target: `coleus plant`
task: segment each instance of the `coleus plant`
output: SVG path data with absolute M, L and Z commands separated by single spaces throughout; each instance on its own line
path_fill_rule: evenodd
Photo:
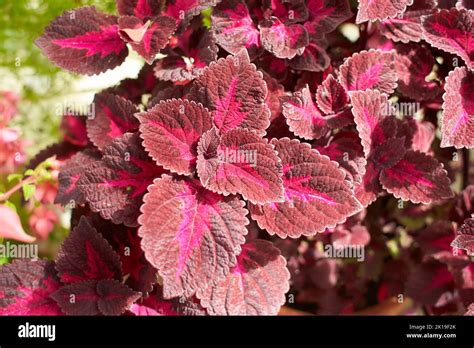
M 122 64 L 131 46 L 148 63 L 136 79 L 129 79 L 94 96 L 95 116 L 87 118 L 66 114 L 63 121 L 64 141 L 40 153 L 33 163 L 56 155 L 67 160 L 61 170 L 56 202 L 73 209 L 71 231 L 54 261 L 19 260 L 0 268 L 0 314 L 99 315 L 276 315 L 291 288 L 302 302 L 315 300 L 321 313 L 353 312 L 373 279 L 366 275 L 355 280 L 354 263 L 344 268 L 338 261 L 325 258 L 318 246 L 321 241 L 342 245 L 374 246 L 369 263 L 383 262 L 380 230 L 388 230 L 411 214 L 425 216 L 456 197 L 450 185 L 456 173 L 434 145 L 437 110 L 443 110 L 439 122 L 442 147 L 472 148 L 474 135 L 472 48 L 474 16 L 469 1 L 460 1 L 451 8 L 437 9 L 435 1 L 360 0 L 355 18 L 348 0 L 267 1 L 117 0 L 119 17 L 97 12 L 92 6 L 73 10 L 55 19 L 36 42 L 52 62 L 69 71 L 95 75 Z M 440 297 L 457 288 L 461 303 L 457 311 L 472 311 L 472 205 L 461 204 L 462 213 L 412 231 L 417 237 L 386 268 L 414 270 L 400 275 L 380 275 L 377 293 L 381 301 L 402 291 L 439 313 Z M 336 29 L 340 23 L 356 20 L 361 34 L 356 46 Z M 394 107 L 405 101 L 419 103 L 424 121 Z M 382 207 L 392 197 L 412 208 L 396 215 Z M 212 7 L 207 29 L 200 11 Z M 355 303 L 348 305 L 343 293 L 351 293 Z M 421 259 L 416 253 L 417 247 L 425 253 Z M 361 264 L 363 275 L 371 265 Z M 455 201 L 469 195 L 465 190 Z

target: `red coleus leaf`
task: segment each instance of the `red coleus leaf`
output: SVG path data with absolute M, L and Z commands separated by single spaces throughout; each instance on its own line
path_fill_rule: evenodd
M 308 32 L 311 39 L 320 39 L 324 34 L 334 31 L 339 24 L 352 17 L 352 13 L 350 9 L 350 5 L 348 0 L 307 0 L 306 5 L 308 9 L 309 15 L 308 21 L 305 22 L 304 25 Z
M 69 111 L 68 111 L 62 116 L 60 128 L 64 134 L 64 140 L 69 143 L 80 147 L 84 147 L 88 145 L 89 141 L 87 134 L 86 123 L 86 117 L 91 117 L 94 115 L 80 115 L 82 116 L 75 115 Z
M 68 160 L 62 165 L 61 170 L 58 177 L 59 185 L 58 191 L 55 200 L 55 204 L 67 205 L 72 208 L 86 203 L 86 200 L 81 190 L 76 186 L 81 176 L 87 171 L 89 166 L 100 159 L 100 155 L 96 152 L 91 150 L 86 150 L 76 154 Z
M 251 215 L 261 228 L 266 229 L 271 235 L 276 234 L 283 238 L 289 237 L 297 238 L 303 235 L 312 235 L 343 222 L 350 216 L 361 210 L 361 206 L 354 196 L 349 183 L 345 180 L 346 174 L 338 168 L 337 163 L 331 161 L 325 156 L 320 155 L 316 150 L 311 149 L 309 145 L 298 141 L 284 138 L 280 140 L 273 139 L 272 142 L 282 161 L 283 171 L 283 184 L 285 192 L 285 201 L 281 203 L 272 203 L 264 205 L 251 205 Z
M 346 171 L 347 177 L 349 180 L 355 184 L 361 184 L 366 170 L 367 162 L 365 158 L 358 134 L 356 132 L 348 131 L 342 131 L 337 133 L 331 141 L 326 147 L 315 147 L 321 155 L 326 155 L 332 160 L 338 162 L 341 168 Z
M 368 161 L 365 172 L 362 177 L 362 181 L 359 183 L 355 182 L 354 192 L 355 196 L 362 206 L 366 207 L 375 201 L 380 193 L 382 192 L 382 188 L 379 181 L 380 170 L 372 161 Z
M 195 30 L 192 25 L 180 36 L 179 45 L 176 49 L 169 51 L 167 56 L 157 62 L 155 69 L 155 74 L 160 80 L 167 81 L 183 81 L 192 80 L 203 73 L 204 68 L 217 59 L 218 48 L 216 44 L 215 36 L 213 32 L 200 28 Z
M 290 129 L 294 134 L 305 139 L 318 139 L 325 135 L 330 129 L 337 128 L 351 123 L 348 113 L 341 113 L 327 116 L 323 116 L 317 107 L 312 98 L 308 85 L 300 91 L 293 93 L 293 96 L 284 96 L 280 98 L 282 104 L 283 114 Z
M 144 293 L 148 293 L 153 290 L 153 286 L 157 281 L 157 271 L 145 258 L 144 252 L 141 248 L 141 239 L 138 235 L 136 228 L 132 228 L 121 225 L 116 225 L 109 221 L 101 219 L 96 213 L 89 218 L 91 224 L 110 244 L 119 257 L 121 262 L 124 284 L 136 291 Z
M 418 203 L 429 204 L 435 201 L 439 201 L 453 197 L 454 195 L 450 187 L 451 182 L 447 175 L 447 173 L 442 164 L 432 157 L 422 153 L 414 151 L 408 151 L 402 160 L 392 167 L 383 169 L 380 177 L 380 181 L 384 188 L 398 198 L 405 200 L 409 200 L 414 203 Z
M 406 43 L 410 42 L 418 42 L 423 38 L 422 31 L 421 19 L 423 16 L 431 14 L 435 5 L 434 0 L 417 0 L 416 3 L 408 8 L 406 12 L 400 14 L 393 18 L 389 18 L 380 23 L 378 27 L 380 31 L 385 37 L 394 41 Z
M 373 147 L 373 140 L 380 144 L 386 140 L 385 132 L 380 131 L 380 123 L 383 117 L 384 109 L 389 105 L 387 96 L 376 90 L 368 90 L 364 92 L 351 92 L 350 97 L 352 105 L 352 111 L 356 125 L 363 148 L 365 156 L 369 156 Z M 390 134 L 391 137 L 394 134 Z
M 308 34 L 303 25 L 297 24 L 283 24 L 276 16 L 262 21 L 259 25 L 262 45 L 265 49 L 273 54 L 278 58 L 285 59 L 291 59 L 297 55 L 301 55 L 304 51 L 304 49 L 309 43 L 309 39 Z
M 395 52 L 391 51 L 387 52 L 372 49 L 368 51 L 363 51 L 354 54 L 340 67 L 339 74 L 339 79 L 341 83 L 347 91 L 364 91 L 368 89 L 378 90 L 383 93 L 391 94 L 397 86 L 397 76 L 395 68 Z
M 12 263 L 0 266 L 0 315 L 23 315 L 27 316 L 48 315 L 63 315 L 60 309 L 50 296 L 61 286 L 56 274 L 53 263 L 45 260 L 15 260 Z
M 471 0 L 459 0 L 457 4 L 456 4 L 458 8 L 461 7 L 470 10 L 474 10 L 474 2 Z
M 327 45 L 325 41 L 319 40 L 321 41 L 312 41 L 305 47 L 304 52 L 300 55 L 295 56 L 290 62 L 291 69 L 307 71 L 316 72 L 323 71 L 329 66 L 331 61 L 329 56 L 326 51 L 326 47 Z
M 407 6 L 413 5 L 414 0 L 359 0 L 359 4 L 356 22 L 358 24 L 368 21 L 382 20 L 382 21 L 388 18 L 393 18 L 402 13 L 405 12 Z
M 457 68 L 449 74 L 446 80 L 442 117 L 441 118 L 441 127 L 442 139 L 441 146 L 446 147 L 453 146 L 457 148 L 474 148 L 474 72 L 464 68 Z
M 266 102 L 271 111 L 270 121 L 274 120 L 281 115 L 282 107 L 280 101 L 280 97 L 284 96 L 285 94 L 284 86 L 282 85 L 275 79 L 269 74 L 265 72 L 263 75 L 264 80 L 266 83 L 268 90 L 268 96 Z
M 397 58 L 395 62 L 395 67 L 398 77 L 398 90 L 407 97 L 418 101 L 431 100 L 438 96 L 442 92 L 439 84 L 435 81 L 426 81 L 427 76 L 430 75 L 435 64 L 435 60 L 431 52 L 427 47 L 416 44 L 411 44 L 407 45 L 397 45 Z
M 79 224 L 74 228 L 69 236 L 63 243 L 58 253 L 56 260 L 56 267 L 60 278 L 63 283 L 75 283 L 90 280 L 113 279 L 121 280 L 122 276 L 120 259 L 110 245 L 96 229 L 92 227 L 85 217 L 81 217 Z
M 244 236 L 247 232 L 245 227 L 248 223 L 246 216 L 247 212 L 242 201 L 235 197 L 224 197 L 205 190 L 197 180 L 178 180 L 166 175 L 160 179 L 156 179 L 144 199 L 144 204 L 141 209 L 142 213 L 139 219 L 140 227 L 139 234 L 142 238 L 142 247 L 149 262 L 156 267 L 163 280 L 163 292 L 165 299 L 183 295 L 189 297 L 198 289 L 204 287 L 209 283 L 225 276 L 236 262 L 236 256 L 240 251 L 240 245 L 245 242 Z
M 469 219 L 465 220 L 463 225 L 458 230 L 456 238 L 452 241 L 451 246 L 454 248 L 466 250 L 468 255 L 473 256 L 474 254 L 474 217 Z
M 108 279 L 98 281 L 94 280 L 85 281 L 64 286 L 55 292 L 52 296 L 59 305 L 64 313 L 77 316 L 82 315 L 88 316 L 97 315 L 115 316 L 123 314 L 126 310 L 130 308 L 134 302 L 140 298 L 141 294 L 133 291 L 130 288 L 116 280 Z
M 166 10 L 164 14 L 173 18 L 179 23 L 179 29 L 181 30 L 188 25 L 192 18 L 200 14 L 204 10 L 210 7 L 215 6 L 221 2 L 221 0 L 167 0 L 166 3 Z
M 104 218 L 118 224 L 122 223 L 128 226 L 137 226 L 136 220 L 139 214 L 139 207 L 148 185 L 152 183 L 153 179 L 163 173 L 163 169 L 157 166 L 147 155 L 141 146 L 138 134 L 126 133 L 104 149 L 102 159 L 90 166 L 77 182 L 78 186 L 83 193 L 92 211 L 97 212 Z
M 143 145 L 153 159 L 160 165 L 167 169 L 180 174 L 190 175 L 194 170 L 197 154 L 197 144 L 202 134 L 212 128 L 212 121 L 208 110 L 199 104 L 185 100 L 178 100 L 175 99 L 161 102 L 148 111 L 137 116 L 140 120 L 140 126 L 141 136 L 144 140 Z
M 212 129 L 203 135 L 198 146 L 197 172 L 204 187 L 217 193 L 226 195 L 240 193 L 247 200 L 259 204 L 278 201 L 282 200 L 283 187 L 281 180 L 281 167 L 280 160 L 272 145 L 252 132 L 237 129 L 229 131 L 220 138 L 216 129 Z
M 344 88 L 332 75 L 328 75 L 328 76 L 318 88 L 317 91 L 316 98 L 318 106 L 325 114 L 333 114 L 339 112 L 347 107 L 349 102 L 349 98 Z
M 75 10 L 71 10 L 56 18 L 45 30 L 45 34 L 35 42 L 50 60 L 62 68 L 77 73 L 90 75 L 97 74 L 116 67 L 122 64 L 129 53 L 125 43 L 121 39 L 118 32 L 117 17 L 97 12 L 95 7 L 84 7 Z
M 460 10 L 454 8 L 449 10 L 442 10 L 429 16 L 423 17 L 422 20 L 423 38 L 432 45 L 444 51 L 460 56 L 471 70 L 474 66 L 474 11 Z
M 163 0 L 116 0 L 118 13 L 122 16 L 134 16 L 143 19 L 157 16 L 161 12 Z
M 264 135 L 269 125 L 270 111 L 265 102 L 268 91 L 261 72 L 257 71 L 255 65 L 251 64 L 247 53 L 244 49 L 238 55 L 220 59 L 208 67 L 201 76 L 197 78 L 191 91 L 191 95 L 211 111 L 215 124 L 222 134 L 236 128 L 250 129 L 260 135 Z
M 212 22 L 212 27 L 216 34 L 217 43 L 225 50 L 232 54 L 237 54 L 245 47 L 248 51 L 250 56 L 254 57 L 261 46 L 260 39 L 260 34 L 250 15 L 249 10 L 243 0 L 226 0 L 217 5 L 213 11 L 211 16 Z
M 304 22 L 308 19 L 309 15 L 306 5 L 304 0 L 294 0 L 290 1 L 286 0 L 264 0 L 263 2 L 264 14 L 266 18 L 272 16 L 276 17 L 287 24 L 292 23 Z
M 420 152 L 429 153 L 436 134 L 436 128 L 432 123 L 428 122 L 416 122 L 417 127 L 416 132 L 413 139 L 412 149 Z
M 114 139 L 121 136 L 128 131 L 132 132 L 138 130 L 138 120 L 133 116 L 139 110 L 129 101 L 119 96 L 108 93 L 100 93 L 95 95 L 93 105 L 95 112 L 94 116 L 87 119 L 87 133 L 92 142 L 101 150 L 112 143 Z
M 199 290 L 197 295 L 203 305 L 211 315 L 276 315 L 281 307 L 285 302 L 285 294 L 289 289 L 289 282 L 290 274 L 286 266 L 286 260 L 281 255 L 279 249 L 275 248 L 270 242 L 262 240 L 255 240 L 242 246 L 242 251 L 238 257 L 237 263 L 226 277 L 215 284 L 209 286 L 205 289 Z
M 449 221 L 443 220 L 439 220 L 433 222 L 426 228 L 420 232 L 414 237 L 416 241 L 424 251 L 428 254 L 433 254 L 439 252 L 451 252 L 451 248 L 450 244 L 453 240 L 455 233 L 455 229 L 453 223 Z
M 138 53 L 150 64 L 154 61 L 155 57 L 167 44 L 170 38 L 176 29 L 176 23 L 175 19 L 165 16 L 159 16 L 150 20 L 143 20 L 139 18 L 131 16 L 121 16 L 118 21 L 120 30 L 120 36 Z
M 454 284 L 454 280 L 453 275 L 449 271 L 447 266 L 440 262 L 435 260 L 430 260 L 415 267 L 415 269 L 410 274 L 405 287 L 406 294 L 418 302 L 428 305 L 435 305 L 444 293 L 453 290 Z

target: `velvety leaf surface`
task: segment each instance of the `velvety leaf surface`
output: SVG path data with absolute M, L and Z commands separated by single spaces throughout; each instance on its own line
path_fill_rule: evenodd
M 325 114 L 333 114 L 338 112 L 346 108 L 349 102 L 349 98 L 343 86 L 335 79 L 333 75 L 329 75 L 318 88 L 317 91 L 316 98 L 318 106 Z
M 283 114 L 290 129 L 294 134 L 305 139 L 318 139 L 327 133 L 330 129 L 327 123 L 327 119 L 320 112 L 313 100 L 310 89 L 306 86 L 300 91 L 294 92 L 292 96 L 284 96 L 280 99 L 282 103 Z
M 250 15 L 249 10 L 243 0 L 226 0 L 217 5 L 213 11 L 211 16 L 212 22 L 212 27 L 216 34 L 217 43 L 225 50 L 232 54 L 236 54 L 240 52 L 242 48 L 246 48 L 251 57 L 255 56 L 257 51 L 261 47 L 260 38 L 260 34 Z
M 166 10 L 164 14 L 171 17 L 177 21 L 179 30 L 183 30 L 189 23 L 193 17 L 198 15 L 204 10 L 210 7 L 215 6 L 221 2 L 221 0 L 167 0 L 166 3 Z
M 137 226 L 136 220 L 139 214 L 139 207 L 149 184 L 157 177 L 163 173 L 163 169 L 157 166 L 148 156 L 141 146 L 138 134 L 125 133 L 122 137 L 115 139 L 111 145 L 107 146 L 104 150 L 102 159 L 90 166 L 77 182 L 78 186 L 83 193 L 92 211 L 97 212 L 105 219 L 112 220 L 115 224 L 123 223 L 128 226 Z
M 408 151 L 404 158 L 394 166 L 383 170 L 380 177 L 380 182 L 388 192 L 392 193 L 396 197 L 405 200 L 409 200 L 414 203 L 419 203 L 428 204 L 450 198 L 454 195 L 450 187 L 451 182 L 447 175 L 447 173 L 442 164 L 432 157 L 422 153 L 413 151 Z
M 291 24 L 287 25 L 281 22 L 278 18 L 272 17 L 273 18 L 262 21 L 259 25 L 262 45 L 265 49 L 273 54 L 278 58 L 285 59 L 291 59 L 297 55 L 301 55 L 304 51 L 304 49 L 309 43 L 309 39 L 308 34 L 303 25 L 297 24 Z
M 276 315 L 281 307 L 285 302 L 285 294 L 289 289 L 289 282 L 290 274 L 286 267 L 286 260 L 280 255 L 280 251 L 267 241 L 261 240 L 254 240 L 243 245 L 236 265 L 226 277 L 214 285 L 197 293 L 201 303 L 211 315 Z
M 142 19 L 155 16 L 159 14 L 161 9 L 162 0 L 116 0 L 117 8 L 118 11 L 121 16 L 134 16 Z
M 261 135 L 265 135 L 265 130 L 269 125 L 270 111 L 265 102 L 268 91 L 261 72 L 257 71 L 255 65 L 251 64 L 247 53 L 244 49 L 238 55 L 220 59 L 208 67 L 200 77 L 195 80 L 191 94 L 206 107 L 211 111 L 215 124 L 220 131 L 224 133 L 236 128 L 249 129 Z
M 29 260 L 23 259 L 13 261 L 12 263 L 0 266 L 0 315 L 48 316 L 63 315 L 59 307 L 49 295 L 53 294 L 61 285 L 55 271 L 53 262 L 44 260 Z
M 358 24 L 368 21 L 383 20 L 389 18 L 393 18 L 402 13 L 406 10 L 406 7 L 413 4 L 414 0 L 359 0 L 359 4 L 356 22 Z
M 189 175 L 193 172 L 195 166 L 197 154 L 197 145 L 201 135 L 212 128 L 212 121 L 208 110 L 201 105 L 194 102 L 175 99 L 161 102 L 146 112 L 138 115 L 141 124 L 140 129 L 143 145 L 152 158 L 160 165 L 167 169 L 177 173 Z
M 212 129 L 203 135 L 198 146 L 197 172 L 203 186 L 212 191 L 225 195 L 241 193 L 245 200 L 259 204 L 278 201 L 282 200 L 283 189 L 281 181 L 281 166 L 280 161 L 273 147 L 267 141 L 248 131 L 238 129 L 232 130 L 219 137 L 216 129 Z
M 339 169 L 337 163 L 331 161 L 326 157 L 321 155 L 307 144 L 285 138 L 280 140 L 273 139 L 270 144 L 274 145 L 282 161 L 283 171 L 283 183 L 285 191 L 285 201 L 281 203 L 272 203 L 264 205 L 251 205 L 251 215 L 261 228 L 266 229 L 271 235 L 276 234 L 282 238 L 290 237 L 297 238 L 303 235 L 313 235 L 335 225 L 343 222 L 350 216 L 361 210 L 360 204 L 355 198 L 349 184 L 345 179 L 346 175 L 343 171 Z
M 392 94 L 397 86 L 397 76 L 395 68 L 395 54 L 393 51 L 385 52 L 381 50 L 362 51 L 354 54 L 340 67 L 339 80 L 347 91 L 364 91 L 368 89 L 378 90 L 382 93 Z
M 304 25 L 309 34 L 311 39 L 316 39 L 321 38 L 324 34 L 329 33 L 336 29 L 337 26 L 348 19 L 353 15 L 351 11 L 349 1 L 347 0 L 308 0 L 306 3 L 309 15 L 308 21 L 305 22 Z
M 441 118 L 441 127 L 442 139 L 441 146 L 446 147 L 453 146 L 457 148 L 474 148 L 474 72 L 464 68 L 457 68 L 449 74 L 446 80 L 442 117 Z
M 149 262 L 155 266 L 163 280 L 163 292 L 165 299 L 184 295 L 188 297 L 194 294 L 197 289 L 204 287 L 209 283 L 227 275 L 229 268 L 236 264 L 236 256 L 240 251 L 240 245 L 245 242 L 244 236 L 247 232 L 245 227 L 248 223 L 246 216 L 247 212 L 242 201 L 232 196 L 224 197 L 205 190 L 197 180 L 178 180 L 166 175 L 160 179 L 156 179 L 144 199 L 144 204 L 141 209 L 142 213 L 139 219 L 140 227 L 139 234 L 142 238 L 142 247 Z
M 77 73 L 90 75 L 97 74 L 116 67 L 122 64 L 129 53 L 125 43 L 121 39 L 118 32 L 117 17 L 104 14 L 96 11 L 95 7 L 84 7 L 78 9 L 67 11 L 62 15 L 53 20 L 45 30 L 44 35 L 37 39 L 36 43 L 50 60 L 62 68 Z
M 138 130 L 138 120 L 133 116 L 139 110 L 129 101 L 121 97 L 108 93 L 100 93 L 95 95 L 93 105 L 95 112 L 95 116 L 87 119 L 87 134 L 96 147 L 102 150 L 108 145 L 110 145 L 114 139 L 123 135 L 124 133 Z
M 78 225 L 72 231 L 63 243 L 58 253 L 56 260 L 56 267 L 60 278 L 63 283 L 73 283 L 90 280 L 113 279 L 121 280 L 122 275 L 120 259 L 110 245 L 96 229 L 92 227 L 86 218 L 82 217 Z
M 136 17 L 130 16 L 124 16 L 119 18 L 118 22 L 120 30 L 120 36 L 139 54 L 150 64 L 154 61 L 155 57 L 168 43 L 170 38 L 176 29 L 176 20 L 167 16 L 159 16 L 151 20 L 145 21 Z
M 449 10 L 442 10 L 429 16 L 423 17 L 422 20 L 423 38 L 433 46 L 450 53 L 455 54 L 462 58 L 466 64 L 471 70 L 474 66 L 474 11 L 451 9 Z
M 474 217 L 469 219 L 465 220 L 464 224 L 459 228 L 456 238 L 452 241 L 451 246 L 455 248 L 466 250 L 467 254 L 471 256 L 474 255 Z
M 130 308 L 134 302 L 140 298 L 141 294 L 133 291 L 128 287 L 115 280 L 109 279 L 97 281 L 93 280 L 85 281 L 64 286 L 55 292 L 52 296 L 59 305 L 64 313 L 68 315 L 81 316 L 95 316 L 99 315 L 112 316 L 120 315 Z
M 311 41 L 304 49 L 303 53 L 294 57 L 290 62 L 291 69 L 314 72 L 318 72 L 323 71 L 329 67 L 331 60 L 329 56 L 326 51 L 327 42 L 321 41 L 317 42 Z
M 81 176 L 87 171 L 89 166 L 100 159 L 100 155 L 96 151 L 90 150 L 86 150 L 78 153 L 73 156 L 62 165 L 61 170 L 58 177 L 59 185 L 58 191 L 55 200 L 55 204 L 68 205 L 72 208 L 87 203 L 82 192 L 77 186 L 77 184 Z

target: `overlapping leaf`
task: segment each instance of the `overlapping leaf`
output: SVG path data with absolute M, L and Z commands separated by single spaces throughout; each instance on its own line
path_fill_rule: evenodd
M 112 220 L 116 224 L 123 223 L 128 226 L 137 226 L 136 220 L 139 214 L 139 208 L 142 198 L 152 181 L 163 173 L 163 169 L 155 164 L 147 155 L 141 146 L 138 134 L 126 133 L 104 149 L 102 159 L 90 166 L 77 182 L 78 186 L 83 193 L 92 211 L 99 212 L 104 219 Z
M 459 10 L 454 8 L 449 10 L 443 10 L 428 16 L 422 18 L 423 38 L 432 45 L 444 51 L 460 56 L 471 70 L 474 68 L 474 12 L 463 9 Z
M 63 243 L 58 253 L 56 260 L 56 266 L 60 278 L 63 283 L 75 283 L 90 280 L 113 279 L 121 280 L 122 275 L 120 259 L 110 245 L 96 229 L 92 227 L 86 218 L 82 217 L 78 225 L 72 231 L 69 237 Z
M 247 232 L 245 225 L 249 223 L 246 217 L 247 212 L 242 201 L 235 197 L 224 197 L 205 190 L 197 180 L 178 180 L 164 175 L 161 179 L 157 179 L 149 189 L 149 193 L 145 196 L 139 220 L 140 225 L 139 234 L 142 238 L 142 247 L 149 262 L 155 266 L 163 280 L 163 292 L 166 299 L 183 295 L 188 297 L 194 294 L 197 289 L 202 288 L 226 275 L 231 267 L 236 264 L 236 256 L 240 251 L 240 245 L 244 243 L 244 237 Z
M 393 18 L 402 13 L 406 10 L 406 7 L 413 4 L 414 0 L 359 0 L 359 4 L 356 22 L 358 24 L 368 21 L 383 20 L 389 18 Z
M 353 16 L 351 11 L 349 1 L 347 0 L 307 0 L 306 5 L 308 10 L 309 16 L 308 20 L 304 24 L 305 27 L 309 34 L 311 39 L 320 39 L 324 34 L 332 32 L 341 23 Z
M 377 90 L 383 93 L 390 94 L 394 91 L 397 86 L 397 76 L 395 68 L 395 53 L 392 51 L 386 52 L 379 50 L 369 50 L 356 53 L 351 57 L 340 67 L 339 74 L 339 79 L 342 85 L 349 91 L 364 91 L 368 89 L 372 89 Z
M 456 237 L 451 244 L 452 247 L 455 248 L 466 250 L 468 255 L 474 255 L 474 217 L 469 219 L 465 220 L 464 224 L 459 229 Z
M 133 291 L 130 288 L 116 280 L 108 279 L 98 281 L 94 280 L 85 281 L 64 286 L 55 292 L 52 296 L 59 305 L 64 313 L 68 315 L 81 316 L 103 315 L 110 316 L 115 316 L 123 314 L 126 310 L 130 308 L 134 302 L 140 298 L 141 294 Z
M 457 148 L 474 148 L 474 72 L 464 68 L 457 68 L 449 74 L 446 80 L 443 108 L 443 113 L 441 119 L 441 125 L 442 139 L 441 146 L 446 147 L 453 146 Z
M 238 129 L 232 130 L 219 137 L 217 130 L 213 128 L 204 134 L 199 143 L 198 148 L 197 173 L 204 187 L 215 192 L 226 195 L 240 193 L 248 201 L 259 204 L 278 201 L 282 201 L 283 187 L 281 181 L 281 167 L 280 160 L 272 145 L 252 132 Z
M 275 17 L 262 21 L 259 25 L 262 45 L 268 51 L 274 54 L 277 58 L 286 59 L 292 59 L 297 55 L 301 55 L 304 51 L 305 47 L 309 44 L 309 40 L 308 33 L 302 24 L 291 24 L 287 25 L 283 23 Z
M 267 241 L 261 240 L 255 240 L 242 246 L 242 251 L 238 257 L 237 264 L 226 277 L 215 284 L 197 292 L 201 303 L 211 315 L 276 315 L 285 301 L 285 294 L 289 289 L 289 282 L 290 274 L 286 267 L 286 260 L 280 255 L 280 251 Z
M 191 174 L 195 167 L 197 152 L 197 144 L 201 136 L 212 127 L 212 121 L 209 112 L 200 104 L 183 100 L 172 99 L 158 104 L 151 109 L 144 113 L 139 114 L 141 136 L 144 140 L 143 145 L 152 158 L 163 167 L 179 174 Z
M 251 217 L 258 222 L 260 227 L 265 229 L 271 234 L 276 234 L 283 238 L 289 237 L 296 238 L 302 235 L 313 235 L 346 220 L 350 216 L 358 212 L 362 208 L 354 196 L 349 183 L 345 180 L 346 174 L 338 168 L 338 165 L 300 141 L 285 138 L 280 140 L 271 140 L 282 161 L 283 171 L 283 184 L 285 192 L 285 201 L 281 203 L 272 203 L 264 205 L 251 205 Z
M 60 309 L 53 299 L 50 297 L 61 285 L 54 269 L 54 263 L 44 260 L 30 260 L 24 259 L 13 261 L 12 263 L 0 266 L 0 315 L 48 316 L 55 315 L 63 315 Z
M 92 142 L 101 150 L 112 143 L 114 139 L 121 136 L 128 131 L 132 132 L 138 130 L 138 120 L 133 116 L 139 110 L 129 101 L 121 97 L 108 93 L 100 93 L 95 95 L 93 103 L 94 116 L 87 119 L 87 133 Z
M 36 43 L 50 60 L 62 68 L 77 73 L 90 75 L 97 74 L 116 67 L 122 64 L 128 54 L 128 49 L 120 37 L 116 17 L 97 12 L 95 7 L 84 7 L 66 12 L 52 21 L 45 31 L 44 35 L 37 39 Z
M 224 133 L 236 128 L 242 128 L 251 130 L 261 135 L 265 135 L 265 130 L 269 125 L 270 111 L 265 102 L 268 91 L 262 75 L 250 61 L 247 53 L 245 49 L 235 56 L 229 56 L 225 59 L 219 59 L 216 63 L 212 63 L 199 78 L 195 80 L 191 94 L 212 112 L 214 123 L 220 131 Z

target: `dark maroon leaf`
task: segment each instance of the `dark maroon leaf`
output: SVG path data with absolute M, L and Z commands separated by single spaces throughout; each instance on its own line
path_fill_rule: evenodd
M 59 305 L 64 313 L 68 315 L 81 316 L 103 315 L 110 316 L 115 316 L 123 314 L 126 310 L 130 308 L 134 302 L 140 298 L 141 294 L 133 291 L 128 287 L 115 280 L 109 279 L 96 281 L 96 280 L 85 281 L 64 286 L 55 292 L 52 296 Z
M 111 220 L 117 224 L 123 223 L 128 226 L 137 226 L 136 220 L 139 214 L 139 208 L 142 198 L 152 181 L 163 173 L 163 169 L 157 166 L 148 156 L 141 146 L 138 134 L 125 133 L 122 137 L 115 139 L 111 145 L 107 146 L 104 150 L 102 159 L 94 164 L 82 175 L 77 184 L 84 195 L 92 211 L 97 212 L 105 219 Z
M 72 231 L 69 237 L 63 243 L 56 259 L 56 266 L 60 278 L 63 283 L 73 283 L 90 280 L 113 279 L 121 280 L 122 275 L 120 259 L 110 245 L 96 229 L 92 227 L 86 218 L 82 217 L 78 225 Z
M 16 260 L 9 264 L 0 266 L 0 315 L 49 316 L 63 315 L 60 309 L 50 296 L 58 289 L 61 285 L 55 271 L 53 262 L 44 260 L 24 260 Z
M 132 132 L 138 130 L 138 121 L 133 115 L 139 111 L 130 101 L 118 96 L 108 93 L 100 93 L 95 95 L 93 103 L 95 115 L 87 120 L 87 133 L 92 142 L 101 150 L 112 143 L 112 141 L 127 132 Z
M 84 7 L 78 9 L 67 11 L 52 21 L 45 31 L 44 35 L 37 39 L 36 43 L 50 60 L 62 68 L 77 73 L 90 75 L 97 74 L 116 67 L 122 64 L 129 53 L 125 43 L 121 40 L 118 30 L 117 17 L 104 14 L 96 11 L 95 7 Z

